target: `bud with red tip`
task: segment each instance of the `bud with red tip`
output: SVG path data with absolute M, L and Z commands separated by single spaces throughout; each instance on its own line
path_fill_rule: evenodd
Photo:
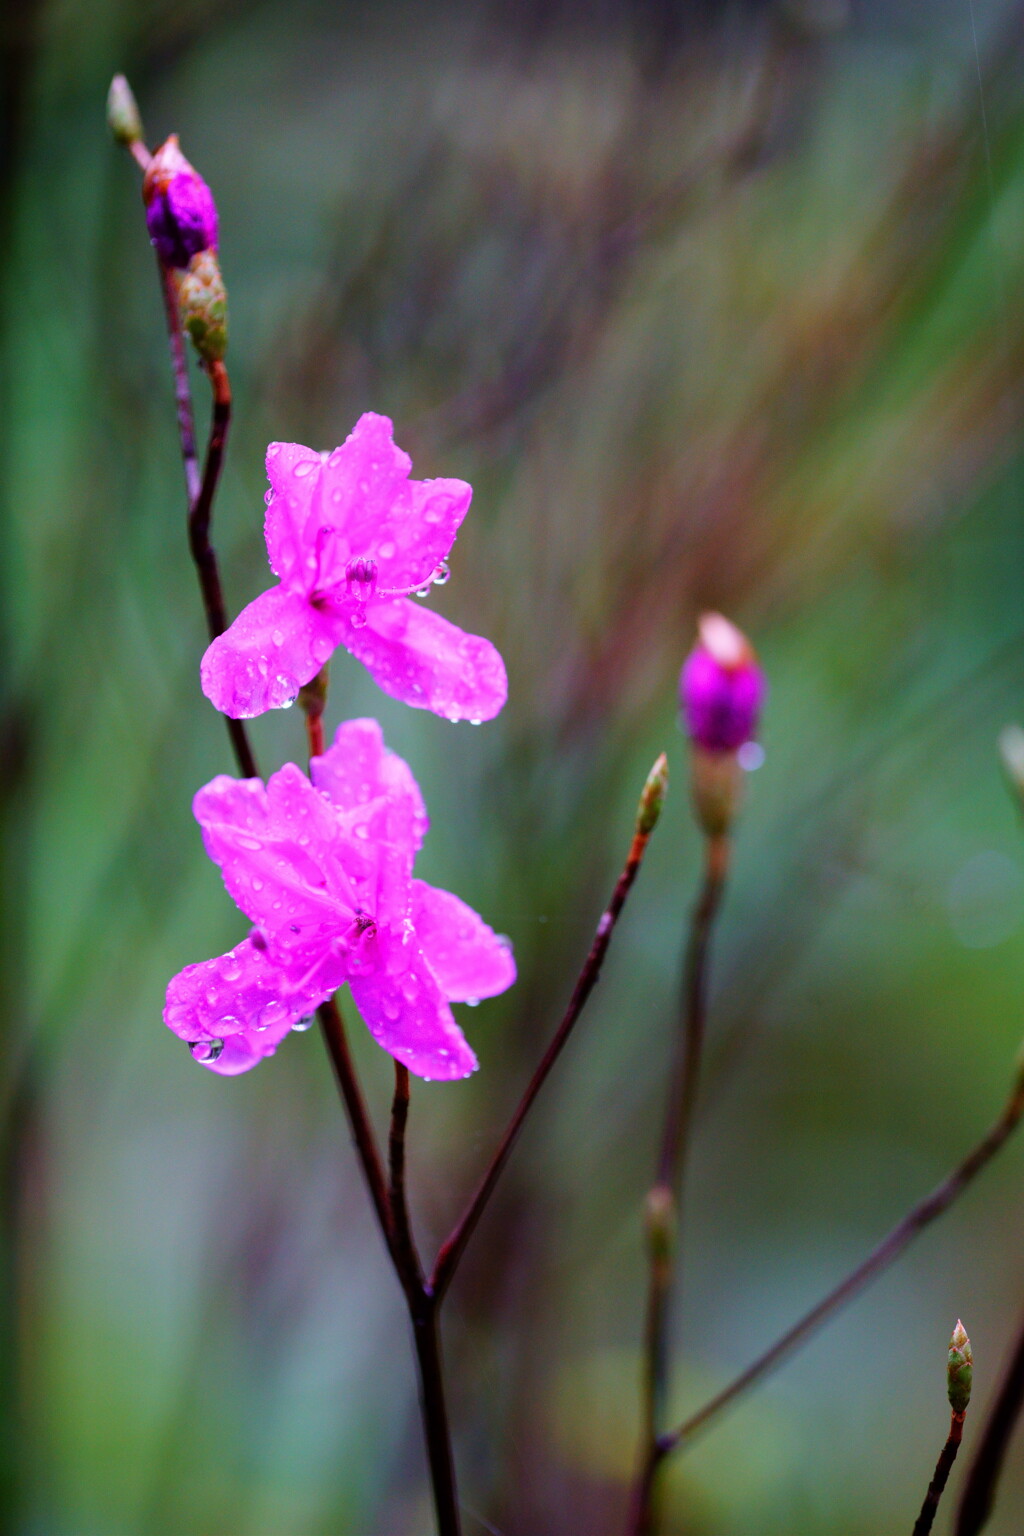
M 685 726 L 693 743 L 693 796 L 699 822 L 709 838 L 726 835 L 739 805 L 743 772 L 738 755 L 739 749 L 754 738 L 766 690 L 766 680 L 748 640 L 738 628 L 720 614 L 708 612 L 700 617 L 697 643 L 684 664 L 680 679 L 680 703 Z
M 210 188 L 181 152 L 177 135 L 172 134 L 154 154 L 143 180 L 143 194 L 150 237 L 163 265 L 168 268 L 185 269 L 194 256 L 217 247 L 218 224 L 217 211 Z

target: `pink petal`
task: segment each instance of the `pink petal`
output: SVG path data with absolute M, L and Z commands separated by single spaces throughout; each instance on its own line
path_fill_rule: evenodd
M 221 774 L 196 794 L 193 805 L 209 856 L 219 865 L 227 890 L 241 910 L 262 929 L 274 949 L 292 951 L 311 965 L 317 956 L 331 952 L 333 941 L 344 936 L 361 904 L 355 881 L 375 879 L 376 865 L 368 842 L 365 853 L 346 837 L 333 810 L 294 764 L 286 764 L 264 787 L 259 780 L 236 780 Z
M 248 938 L 226 954 L 185 968 L 168 985 L 163 1019 L 172 1031 L 191 1045 L 194 1059 L 213 1070 L 230 1076 L 248 1069 L 274 1050 L 298 1020 L 311 1012 L 327 993 L 293 989 L 286 973 L 267 953 Z
M 400 938 L 382 932 L 376 942 L 380 964 L 370 974 L 350 976 L 349 983 L 354 1000 L 372 1035 L 386 1051 L 418 1075 L 429 1080 L 452 1080 L 467 1076 L 476 1069 L 477 1059 L 468 1045 L 424 959 L 413 942 L 403 944 Z
M 342 723 L 337 729 L 332 746 L 322 755 L 311 760 L 310 771 L 313 784 L 326 795 L 341 812 L 351 811 L 382 795 L 408 800 L 412 806 L 416 851 L 421 845 L 429 823 L 421 793 L 409 766 L 400 756 L 385 747 L 381 725 L 375 719 L 363 718 Z
M 266 469 L 271 488 L 265 519 L 265 535 L 270 566 L 279 578 L 304 591 L 309 591 L 306 561 L 310 552 L 305 535 L 320 479 L 322 461 L 319 453 L 302 445 L 276 442 L 269 445 L 266 457 Z
M 281 584 L 268 590 L 243 609 L 225 633 L 211 643 L 201 661 L 202 690 L 218 710 L 232 718 L 249 718 L 293 703 L 301 686 L 313 678 L 347 632 L 347 620 L 326 606 L 316 606 Z
M 473 1001 L 498 995 L 515 982 L 516 969 L 509 943 L 499 938 L 474 910 L 455 895 L 417 879 L 411 882 L 411 917 L 416 936 L 430 969 L 446 998 L 453 1002 Z
M 507 679 L 503 660 L 493 645 L 484 638 L 468 634 L 443 617 L 409 598 L 369 603 L 365 623 L 361 628 L 340 615 L 347 627 L 342 643 L 365 665 L 384 692 L 412 706 L 428 709 L 453 721 L 464 719 L 480 721 L 494 717 L 501 710 L 507 698 Z

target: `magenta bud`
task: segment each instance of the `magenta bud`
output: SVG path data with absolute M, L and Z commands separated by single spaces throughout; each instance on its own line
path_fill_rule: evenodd
M 760 709 L 766 692 L 766 681 L 752 648 L 743 633 L 722 615 L 711 612 L 701 616 L 698 627 L 699 641 L 687 658 L 680 675 L 680 703 L 686 728 L 695 745 L 710 753 L 732 753 L 755 737 Z
M 172 134 L 155 153 L 144 177 L 143 188 L 147 225 L 152 242 L 164 267 L 184 269 L 196 254 L 217 248 L 218 223 L 216 207 L 210 188 L 180 151 L 177 135 Z

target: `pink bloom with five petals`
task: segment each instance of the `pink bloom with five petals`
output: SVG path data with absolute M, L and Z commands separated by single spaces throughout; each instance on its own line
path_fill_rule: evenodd
M 471 500 L 471 486 L 457 479 L 410 480 L 411 459 L 393 443 L 391 421 L 366 412 L 344 444 L 326 455 L 296 444 L 272 443 L 267 452 L 268 493 L 265 532 L 269 562 L 280 583 L 250 603 L 205 652 L 201 666 L 202 691 L 220 711 L 233 718 L 248 718 L 290 704 L 341 644 L 366 666 L 384 693 L 453 720 L 493 718 L 506 703 L 507 679 L 501 656 L 489 640 L 469 634 L 411 598 L 413 593 L 448 578 L 445 560 Z
M 203 1064 L 229 1076 L 245 1071 L 274 1050 L 284 1036 L 346 981 L 372 1035 L 385 1050 L 425 1079 L 456 1079 L 468 1075 L 478 1064 L 448 1005 L 498 995 L 516 980 L 511 949 L 460 898 L 412 877 L 413 861 L 429 825 L 421 795 L 407 763 L 385 748 L 378 722 L 364 718 L 340 725 L 331 749 L 311 762 L 312 783 L 294 764 L 287 764 L 266 782 L 218 776 L 195 796 L 194 809 L 210 857 L 219 865 L 228 892 L 255 926 L 250 936 L 224 955 L 185 968 L 169 983 L 163 1019 Z

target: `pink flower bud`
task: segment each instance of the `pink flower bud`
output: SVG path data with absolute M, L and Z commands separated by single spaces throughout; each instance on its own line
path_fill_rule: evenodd
M 740 630 L 720 614 L 711 612 L 700 616 L 698 642 L 687 658 L 680 677 L 680 703 L 686 727 L 695 745 L 710 753 L 731 753 L 753 738 L 756 732 L 759 712 L 766 692 L 766 681 L 749 642 Z
M 155 153 L 144 177 L 143 188 L 147 225 L 152 243 L 165 267 L 185 269 L 194 255 L 217 248 L 218 223 L 216 207 L 209 187 L 180 151 L 177 135 L 172 134 Z

